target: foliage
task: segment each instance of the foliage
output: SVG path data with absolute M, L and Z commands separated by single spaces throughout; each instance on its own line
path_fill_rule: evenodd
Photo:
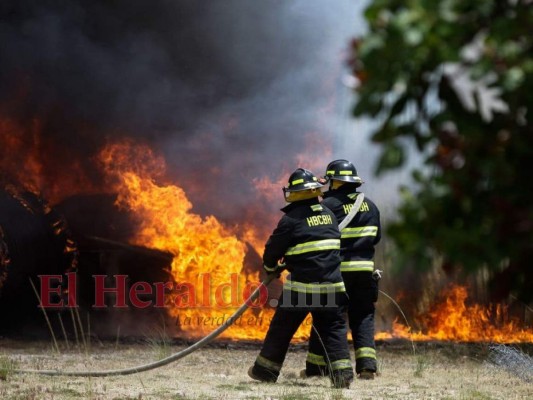
M 376 171 L 380 173 L 403 166 L 413 148 L 422 156 L 425 165 L 413 171 L 414 185 L 400 189 L 403 197 L 398 220 L 389 227 L 389 234 L 394 238 L 403 257 L 419 267 L 429 267 L 436 256 L 442 257 L 444 269 L 471 272 L 484 268 L 491 270 L 493 294 L 500 298 L 513 293 L 525 301 L 533 300 L 530 284 L 533 280 L 533 269 L 529 264 L 533 257 L 533 187 L 528 174 L 533 164 L 533 135 L 531 129 L 533 98 L 533 55 L 532 43 L 533 5 L 531 0 L 374 0 L 364 12 L 369 28 L 365 37 L 354 40 L 351 65 L 358 82 L 354 115 L 374 118 L 380 123 L 372 138 L 383 147 Z

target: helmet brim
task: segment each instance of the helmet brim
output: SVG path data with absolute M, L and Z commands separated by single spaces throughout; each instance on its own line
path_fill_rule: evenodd
M 332 180 L 336 180 L 349 183 L 356 183 L 360 184 L 364 183 L 360 177 L 356 176 L 330 176 L 329 179 Z

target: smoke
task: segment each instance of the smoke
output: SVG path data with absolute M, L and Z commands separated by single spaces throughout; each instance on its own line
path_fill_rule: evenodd
M 261 200 L 253 184 L 254 179 L 264 177 L 276 182 L 297 167 L 307 167 L 320 175 L 331 158 L 353 159 L 363 177 L 371 179 L 377 153 L 368 142 L 368 123 L 352 120 L 349 114 L 354 99 L 351 90 L 342 83 L 348 72 L 345 63 L 350 38 L 363 33 L 365 28 L 361 12 L 367 2 L 340 0 L 333 3 L 318 0 L 268 1 L 231 0 L 202 2 L 194 1 L 85 0 L 59 1 L 8 0 L 0 3 L 0 112 L 23 122 L 38 119 L 42 128 L 43 169 L 63 169 L 74 163 L 80 163 L 90 170 L 93 155 L 110 139 L 130 137 L 147 142 L 164 154 L 169 165 L 169 173 L 192 199 L 197 211 L 216 215 L 228 221 L 238 219 L 247 203 Z M 279 203 L 266 205 L 272 211 L 283 205 L 280 189 Z

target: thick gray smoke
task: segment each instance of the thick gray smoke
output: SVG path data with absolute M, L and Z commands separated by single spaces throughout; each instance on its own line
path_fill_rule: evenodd
M 299 166 L 310 168 L 320 175 L 331 158 L 349 158 L 355 162 L 361 175 L 371 182 L 377 150 L 370 148 L 367 126 L 349 118 L 353 95 L 342 81 L 347 72 L 345 61 L 350 38 L 365 31 L 361 12 L 366 2 L 351 0 L 326 1 L 320 0 L 263 1 L 233 0 L 218 1 L 174 0 L 143 1 L 77 0 L 5 0 L 0 3 L 0 101 L 2 113 L 21 120 L 37 118 L 41 121 L 48 149 L 58 146 L 65 149 L 48 168 L 63 168 L 75 159 L 85 163 L 109 138 L 127 136 L 146 140 L 166 156 L 171 174 L 186 191 L 200 212 L 212 213 L 228 220 L 237 219 L 246 203 L 256 198 L 251 180 L 260 177 L 275 179 Z M 283 204 L 280 190 L 279 202 L 272 210 Z

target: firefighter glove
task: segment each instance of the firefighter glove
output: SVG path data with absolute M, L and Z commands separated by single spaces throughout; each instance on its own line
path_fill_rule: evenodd
M 372 278 L 376 281 L 379 281 L 382 277 L 383 270 L 375 269 L 372 274 Z

